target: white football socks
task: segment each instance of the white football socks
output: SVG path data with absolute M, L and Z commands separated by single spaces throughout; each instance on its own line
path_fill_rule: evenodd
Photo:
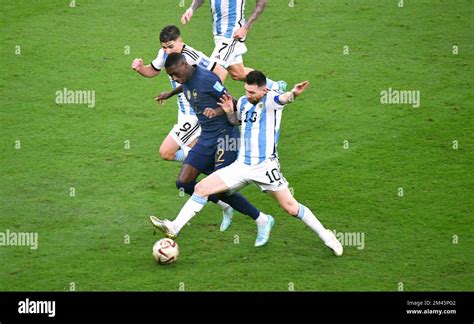
M 301 204 L 299 204 L 299 208 L 297 217 L 303 221 L 303 222 L 315 232 L 317 233 L 320 238 L 324 241 L 325 241 L 327 237 L 327 233 L 324 227 L 311 211 L 310 209 L 305 206 Z
M 268 215 L 264 214 L 265 213 L 260 212 L 259 217 L 255 220 L 258 226 L 265 226 L 267 224 L 268 220 L 269 220 Z
M 172 226 L 177 234 L 196 214 L 202 210 L 208 199 L 203 197 L 193 194 L 188 200 L 182 208 L 180 212 L 174 221 L 172 221 Z

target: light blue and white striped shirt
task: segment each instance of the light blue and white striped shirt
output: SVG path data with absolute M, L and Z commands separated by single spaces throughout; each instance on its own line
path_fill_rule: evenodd
M 241 27 L 243 27 L 245 23 L 245 0 L 210 0 L 211 6 L 211 11 L 213 23 L 213 34 L 216 36 L 222 36 L 228 38 L 232 38 L 234 31 Z
M 245 96 L 241 97 L 238 101 L 237 106 L 237 116 L 241 121 L 241 136 L 238 160 L 248 165 L 256 165 L 272 157 L 277 157 L 277 147 L 280 131 L 280 127 L 282 112 L 284 106 L 279 100 L 279 93 L 270 90 L 256 105 L 250 103 Z

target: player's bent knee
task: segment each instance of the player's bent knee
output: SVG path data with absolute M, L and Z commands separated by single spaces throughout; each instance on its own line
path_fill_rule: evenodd
M 290 202 L 288 202 L 284 203 L 282 207 L 288 214 L 292 216 L 296 216 L 298 215 L 298 211 L 299 207 L 297 203 L 288 201 Z
M 232 79 L 236 81 L 244 81 L 246 77 L 246 74 L 244 69 L 229 69 L 228 71 L 231 76 Z
M 201 181 L 199 182 L 198 182 L 194 188 L 194 193 L 200 196 L 204 197 L 209 195 L 209 189 L 205 182 Z
M 239 73 L 231 72 L 230 75 L 231 73 L 231 78 L 236 81 L 244 81 L 246 76 L 245 73 Z
M 176 152 L 174 152 L 162 147 L 160 147 L 159 152 L 160 155 L 163 160 L 170 161 L 174 160 Z
M 200 196 L 202 196 L 203 192 L 204 192 L 204 188 L 201 182 L 199 182 L 195 185 L 194 189 L 194 193 Z

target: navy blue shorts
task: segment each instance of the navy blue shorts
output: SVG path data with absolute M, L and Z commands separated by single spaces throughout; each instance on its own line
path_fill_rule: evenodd
M 225 167 L 233 163 L 237 159 L 239 146 L 240 134 L 238 127 L 232 127 L 222 133 L 216 137 L 211 139 L 203 139 L 200 137 L 194 147 L 189 152 L 183 164 L 189 164 L 204 174 L 208 175 L 217 170 Z

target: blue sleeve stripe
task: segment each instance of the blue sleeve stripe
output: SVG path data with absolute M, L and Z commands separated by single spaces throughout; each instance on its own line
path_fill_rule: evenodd
M 277 103 L 279 105 L 284 106 L 284 103 L 280 102 L 279 97 L 281 96 L 279 95 L 277 96 L 275 96 L 274 99 L 275 103 Z

